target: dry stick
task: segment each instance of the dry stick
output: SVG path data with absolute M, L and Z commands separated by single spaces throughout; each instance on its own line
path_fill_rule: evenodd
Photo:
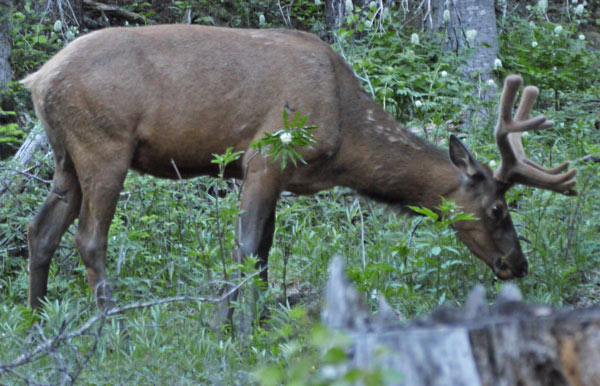
M 30 350 L 28 350 L 12 362 L 5 364 L 0 364 L 0 375 L 10 372 L 14 368 L 30 362 L 30 361 L 39 359 L 48 354 L 47 351 L 52 351 L 61 341 L 65 341 L 83 335 L 93 326 L 99 321 L 103 322 L 107 317 L 117 315 L 133 309 L 146 308 L 158 305 L 170 303 L 187 301 L 191 302 L 220 303 L 227 299 L 230 295 L 237 291 L 245 284 L 261 272 L 264 268 L 248 276 L 238 284 L 218 298 L 212 298 L 198 297 L 185 295 L 159 299 L 152 301 L 132 303 L 124 306 L 112 308 L 104 311 L 88 320 L 83 326 L 76 330 L 68 333 L 60 332 L 56 337 L 49 339 L 45 339 L 42 334 L 44 341 Z
M 284 22 L 286 26 L 286 27 L 290 28 L 292 27 L 290 18 L 289 13 L 289 11 L 287 17 L 281 5 L 281 1 L 279 0 L 278 1 L 278 6 Z M 291 10 L 292 3 L 293 5 L 294 0 L 292 0 L 290 4 L 287 6 L 289 10 L 290 8 Z
M 364 226 L 364 220 L 362 212 L 362 209 L 358 197 L 356 197 L 354 203 L 358 205 L 358 209 L 361 227 L 360 225 L 360 234 L 361 250 L 363 267 L 363 271 L 366 270 L 366 257 L 365 240 L 364 235 L 365 237 Z
M 119 256 L 117 262 L 116 273 L 117 277 L 120 273 L 121 268 L 123 263 L 125 259 L 125 256 L 129 248 L 125 246 L 126 244 L 127 237 L 125 237 L 121 245 L 119 252 Z M 127 209 L 127 206 L 131 198 L 131 194 L 128 194 L 126 200 L 124 204 L 124 211 L 128 210 Z M 128 230 L 130 225 L 130 220 L 129 216 L 126 216 L 126 219 L 125 230 Z
M 407 247 L 410 248 L 410 245 L 414 235 L 417 229 L 425 218 L 426 217 L 421 217 L 418 221 L 417 223 L 412 230 L 410 234 L 409 239 L 407 243 Z

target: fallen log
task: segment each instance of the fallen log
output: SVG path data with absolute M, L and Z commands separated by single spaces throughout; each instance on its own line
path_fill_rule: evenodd
M 126 20 L 130 22 L 136 23 L 145 23 L 145 18 L 141 15 L 124 9 L 116 5 L 103 3 L 91 0 L 83 0 L 83 5 L 85 9 L 93 11 L 99 12 L 104 15 L 108 15 Z
M 326 291 L 326 304 L 322 314 L 323 323 L 330 328 L 344 331 L 352 337 L 354 342 L 348 353 L 348 363 L 338 365 L 361 369 L 388 368 L 399 374 L 398 379 L 393 381 L 394 385 L 426 386 L 447 385 L 509 385 L 546 386 L 575 385 L 600 386 L 600 305 L 574 310 L 523 303 L 517 286 L 506 284 L 494 305 L 488 306 L 483 287 L 477 285 L 462 308 L 442 307 L 424 319 L 401 323 L 384 300 L 380 300 L 379 314 L 373 316 L 366 308 L 361 295 L 349 284 L 343 273 L 341 259 L 336 259 L 332 264 Z

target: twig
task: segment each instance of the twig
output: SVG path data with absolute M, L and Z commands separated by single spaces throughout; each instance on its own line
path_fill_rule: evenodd
M 366 251 L 365 247 L 364 226 L 364 219 L 362 213 L 362 209 L 358 198 L 357 196 L 354 203 L 358 205 L 358 208 L 360 220 L 360 232 L 361 252 L 362 256 L 363 270 L 366 270 Z
M 410 245 L 413 237 L 417 229 L 420 225 L 424 219 L 426 217 L 420 217 L 417 223 L 412 230 L 410 234 L 409 239 L 407 243 L 407 247 L 410 248 Z
M 15 169 L 5 168 L 0 168 L 0 170 L 4 171 L 8 171 L 12 172 L 16 174 L 20 174 L 46 184 L 52 184 L 52 180 L 46 180 L 26 172 L 27 171 L 20 171 Z M 30 170 L 33 168 L 30 168 L 26 170 Z
M 286 15 L 281 5 L 281 1 L 279 0 L 278 1 L 278 6 L 284 22 L 287 28 L 292 28 L 291 20 L 288 11 L 288 15 Z M 293 5 L 294 0 L 292 0 L 290 4 L 287 6 L 285 6 L 289 8 L 287 9 L 291 9 L 292 3 Z
M 11 251 L 25 249 L 26 247 L 25 245 L 21 245 L 21 246 L 12 247 L 0 250 L 0 254 L 3 253 L 9 252 Z

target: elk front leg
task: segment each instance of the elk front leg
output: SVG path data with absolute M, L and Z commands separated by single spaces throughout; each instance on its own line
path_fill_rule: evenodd
M 254 255 L 258 257 L 258 262 L 256 268 L 261 270 L 259 276 L 264 283 L 268 285 L 268 255 L 272 245 L 275 226 L 275 211 L 276 201 L 272 205 L 272 209 L 264 208 L 262 209 L 268 213 L 254 213 L 248 216 L 241 215 L 240 222 L 240 245 L 239 257 L 242 261 L 248 256 Z M 257 209 L 253 205 L 253 209 Z
M 253 170 L 249 172 L 242 191 L 242 200 L 240 205 L 241 213 L 238 220 L 238 237 L 240 245 L 237 251 L 234 251 L 234 257 L 238 262 L 242 262 L 249 256 L 257 256 L 259 260 L 256 268 L 262 269 L 259 275 L 263 282 L 268 285 L 268 254 L 272 244 L 275 225 L 275 208 L 280 191 L 277 177 L 269 173 L 265 167 L 258 170 Z M 217 328 L 227 322 L 231 324 L 233 313 L 231 302 L 237 300 L 238 291 L 234 291 L 221 306 L 212 323 L 213 328 Z

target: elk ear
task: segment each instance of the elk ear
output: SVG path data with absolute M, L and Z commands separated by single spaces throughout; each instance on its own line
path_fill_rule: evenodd
M 450 158 L 452 163 L 459 169 L 468 176 L 471 177 L 475 176 L 478 172 L 479 167 L 477 162 L 472 155 L 467 147 L 455 136 L 451 134 L 450 138 L 449 151 Z

